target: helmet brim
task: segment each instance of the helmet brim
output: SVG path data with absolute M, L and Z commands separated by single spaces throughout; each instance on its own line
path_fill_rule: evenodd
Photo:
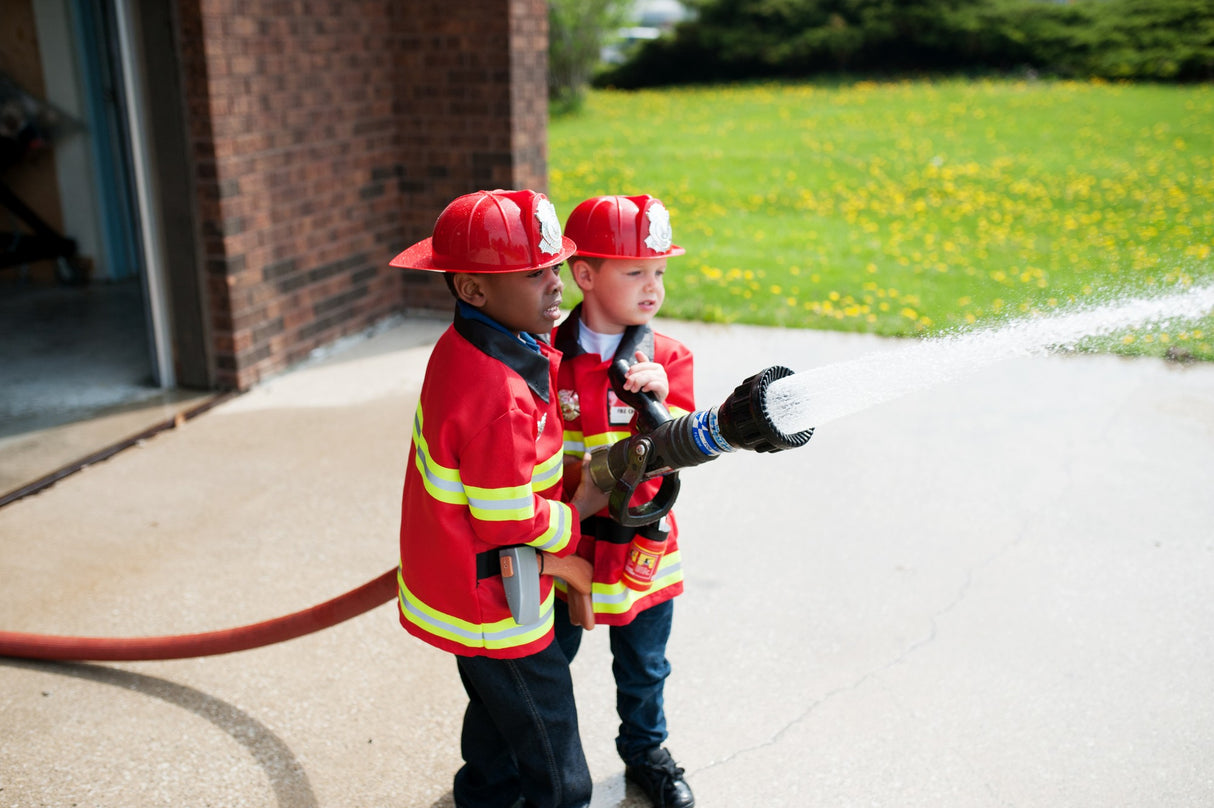
M 575 255 L 583 257 L 591 257 L 598 258 L 628 260 L 632 259 L 639 260 L 644 260 L 677 256 L 685 254 L 685 249 L 677 245 L 672 245 L 669 250 L 651 255 L 642 256 L 628 255 L 622 255 L 614 253 L 605 253 L 589 251 L 581 249 L 577 249 Z
M 570 237 L 562 236 L 562 248 L 560 252 L 539 263 L 514 266 L 461 264 L 436 261 L 432 245 L 432 237 L 423 240 L 405 249 L 389 262 L 390 267 L 439 272 L 460 272 L 492 274 L 527 271 L 553 266 L 565 261 L 576 252 L 576 246 Z

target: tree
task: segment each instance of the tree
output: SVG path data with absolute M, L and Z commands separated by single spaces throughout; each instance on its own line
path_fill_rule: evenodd
M 581 104 L 593 73 L 599 63 L 601 50 L 607 36 L 624 24 L 630 4 L 625 0 L 549 0 L 549 99 L 560 107 L 575 108 Z

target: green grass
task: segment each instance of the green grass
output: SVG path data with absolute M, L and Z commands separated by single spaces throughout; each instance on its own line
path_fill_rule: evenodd
M 842 84 L 782 83 L 634 92 L 594 91 L 578 114 L 554 118 L 549 127 L 550 196 L 563 216 L 585 197 L 609 193 L 652 193 L 670 208 L 676 240 L 688 253 L 670 262 L 664 317 L 865 332 L 899 336 L 916 335 L 1187 284 L 1214 282 L 1214 86 L 956 80 Z M 1214 358 L 1214 317 L 1173 331 L 1128 333 L 1099 346 L 1101 350 Z

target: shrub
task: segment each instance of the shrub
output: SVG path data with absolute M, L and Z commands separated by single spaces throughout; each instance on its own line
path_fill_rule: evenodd
M 804 77 L 826 72 L 868 73 L 1031 69 L 1060 76 L 1183 81 L 1214 79 L 1214 11 L 1207 0 L 1079 0 L 1064 4 L 1034 0 L 714 0 L 703 5 L 697 18 L 679 25 L 673 37 L 645 44 L 629 62 L 598 77 L 596 85 L 622 88 L 772 77 Z

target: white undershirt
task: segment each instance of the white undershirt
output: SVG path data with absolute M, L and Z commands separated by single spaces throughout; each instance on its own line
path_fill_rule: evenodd
M 579 322 L 579 334 L 578 343 L 586 353 L 597 353 L 601 359 L 609 360 L 613 357 L 623 337 L 623 333 L 613 334 L 600 334 L 590 329 L 583 323 Z

